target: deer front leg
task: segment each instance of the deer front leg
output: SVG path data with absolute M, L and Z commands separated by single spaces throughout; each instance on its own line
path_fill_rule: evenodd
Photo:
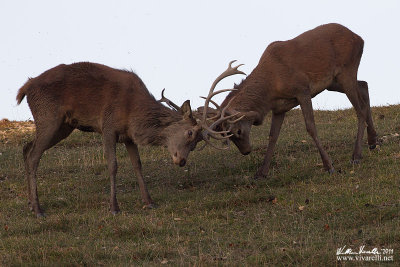
M 325 168 L 331 175 L 334 171 L 334 170 L 332 162 L 326 151 L 324 149 L 317 135 L 317 131 L 316 129 L 312 106 L 311 97 L 310 95 L 303 95 L 299 97 L 297 97 L 297 99 L 300 104 L 301 108 L 305 121 L 305 123 L 307 131 L 313 139 L 318 149 L 322 159 Z
M 104 148 L 107 160 L 108 168 L 110 176 L 110 192 L 111 196 L 110 197 L 110 209 L 111 213 L 115 215 L 116 214 L 120 212 L 120 211 L 116 196 L 116 180 L 115 182 L 117 170 L 116 151 L 116 134 L 106 133 L 103 136 Z
M 145 208 L 152 208 L 156 207 L 156 205 L 151 198 L 143 178 L 142 171 L 142 167 L 139 154 L 137 145 L 131 141 L 129 140 L 130 141 L 125 141 L 125 145 L 127 150 L 134 169 L 138 181 L 142 199 L 145 205 Z
M 269 168 L 273 153 L 276 142 L 277 142 L 281 127 L 285 117 L 285 113 L 277 114 L 273 113 L 272 116 L 271 126 L 270 131 L 269 138 L 269 142 L 264 160 L 263 164 L 258 170 L 254 178 L 256 179 L 263 178 L 267 177 L 269 170 Z

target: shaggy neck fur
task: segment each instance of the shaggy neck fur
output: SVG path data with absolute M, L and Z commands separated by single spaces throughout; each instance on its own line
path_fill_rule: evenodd
M 242 112 L 246 112 L 251 111 L 257 112 L 260 116 L 260 118 L 264 118 L 265 116 L 271 109 L 269 102 L 268 88 L 270 88 L 270 83 L 269 85 L 268 79 L 254 79 L 260 75 L 256 73 L 256 68 L 250 75 L 239 84 L 234 86 L 237 91 L 232 91 L 226 98 L 221 105 L 222 108 L 227 105 L 230 100 L 234 97 L 234 99 L 230 105 L 230 109 Z
M 178 112 L 170 109 L 157 102 L 154 98 L 146 107 L 142 108 L 141 117 L 132 117 L 131 119 L 134 131 L 131 126 L 130 135 L 134 142 L 140 145 L 158 145 L 165 146 L 166 144 L 168 133 L 168 127 L 182 120 L 182 115 Z

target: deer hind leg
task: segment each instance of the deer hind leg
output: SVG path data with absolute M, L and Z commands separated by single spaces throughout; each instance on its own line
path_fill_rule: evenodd
M 71 133 L 73 129 L 69 126 L 64 124 L 60 125 L 59 123 L 50 123 L 48 122 L 44 125 L 37 123 L 37 127 L 35 140 L 25 145 L 23 150 L 23 154 L 24 158 L 28 184 L 28 197 L 30 209 L 34 212 L 37 217 L 43 217 L 44 215 L 42 208 L 40 206 L 37 191 L 37 181 L 36 174 L 40 159 L 45 150 L 49 149 L 60 141 L 65 138 Z
M 116 214 L 120 212 L 120 211 L 116 196 L 116 176 L 117 172 L 116 149 L 116 144 L 117 138 L 116 134 L 108 132 L 104 132 L 106 133 L 103 133 L 103 139 L 104 149 L 106 156 L 109 174 L 110 176 L 110 209 L 111 213 L 115 215 Z
M 156 207 L 155 203 L 153 201 L 150 196 L 143 178 L 142 171 L 142 167 L 140 158 L 137 145 L 131 141 L 130 140 L 124 142 L 127 150 L 137 178 L 141 194 L 142 200 L 145 204 L 145 208 L 152 208 Z
M 311 100 L 311 96 L 308 94 L 303 94 L 305 95 L 298 96 L 297 99 L 301 107 L 302 112 L 305 120 L 305 123 L 307 131 L 313 139 L 319 151 L 324 167 L 329 173 L 333 173 L 334 171 L 333 165 L 331 160 L 329 156 L 325 150 L 324 149 L 317 135 L 317 132 L 313 113 L 313 109 Z
M 375 130 L 372 118 L 370 103 L 369 97 L 368 86 L 367 82 L 363 81 L 357 81 L 359 97 L 355 97 L 359 99 L 360 105 L 362 108 L 362 112 L 366 113 L 367 132 L 368 136 L 368 140 L 369 148 L 373 150 L 376 146 L 377 142 L 377 134 Z M 327 89 L 331 91 L 335 91 L 343 93 L 347 95 L 346 90 L 342 85 L 336 82 L 333 84 L 328 88 Z M 352 101 L 353 107 L 354 105 Z M 358 112 L 357 115 L 358 117 Z
M 31 195 L 31 188 L 30 184 L 31 184 L 29 175 L 30 171 L 28 169 L 27 161 L 29 152 L 30 152 L 34 143 L 34 141 L 32 141 L 23 146 L 23 155 L 25 166 L 26 171 L 27 179 L 28 197 L 28 205 L 30 210 L 33 211 L 33 207 L 32 205 L 33 201 Z
M 269 142 L 264 160 L 263 164 L 258 170 L 255 177 L 256 179 L 265 177 L 268 175 L 270 163 L 271 161 L 275 145 L 278 139 L 278 138 L 281 128 L 283 122 L 285 117 L 285 113 L 276 114 L 274 113 L 273 112 L 272 117 L 270 132 L 269 137 Z
M 338 77 L 337 80 L 340 85 L 343 89 L 346 95 L 352 104 L 356 112 L 358 120 L 358 128 L 356 140 L 354 149 L 352 157 L 352 163 L 359 163 L 362 157 L 362 141 L 364 133 L 366 121 L 368 115 L 367 102 L 363 101 L 362 94 L 359 89 L 357 80 L 351 77 Z
M 368 86 L 367 82 L 363 81 L 358 81 L 358 89 L 365 106 L 366 106 L 367 112 L 367 116 L 366 120 L 367 126 L 368 141 L 369 147 L 370 149 L 374 149 L 376 147 L 377 141 L 377 134 L 375 130 L 372 118 L 368 88 Z

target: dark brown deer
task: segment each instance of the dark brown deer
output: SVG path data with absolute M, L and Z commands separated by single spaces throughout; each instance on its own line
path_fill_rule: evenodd
M 249 136 L 252 125 L 260 125 L 268 112 L 272 110 L 272 119 L 268 146 L 263 164 L 258 170 L 255 177 L 266 177 L 268 172 L 274 148 L 277 141 L 285 113 L 294 107 L 300 105 L 305 121 L 307 131 L 313 139 L 320 153 L 324 168 L 331 173 L 335 171 L 332 162 L 317 136 L 311 99 L 325 89 L 345 93 L 355 109 L 358 120 L 358 130 L 352 159 L 355 164 L 361 160 L 362 140 L 366 123 L 367 124 L 368 142 L 371 150 L 376 146 L 377 137 L 372 121 L 367 82 L 357 81 L 357 73 L 363 50 L 363 39 L 340 24 L 327 24 L 306 32 L 291 40 L 274 42 L 269 45 L 263 54 L 257 66 L 248 77 L 235 87 L 237 90 L 230 93 L 222 103 L 220 109 L 224 108 L 230 103 L 226 114 L 234 114 L 240 112 L 244 119 L 229 125 L 230 138 L 244 156 L 252 151 Z
M 141 163 L 138 150 L 138 145 L 162 145 L 167 147 L 175 164 L 184 166 L 190 151 L 194 149 L 197 143 L 203 139 L 202 130 L 202 124 L 197 122 L 193 117 L 189 101 L 185 102 L 178 110 L 172 110 L 159 103 L 166 100 L 158 101 L 149 93 L 141 79 L 133 72 L 114 69 L 103 65 L 92 63 L 76 63 L 69 65 L 59 65 L 47 71 L 35 78 L 29 79 L 19 91 L 17 97 L 18 104 L 26 97 L 35 121 L 36 129 L 35 139 L 24 146 L 23 153 L 27 175 L 29 203 L 30 207 L 38 217 L 44 216 L 43 211 L 40 206 L 37 192 L 36 173 L 39 162 L 43 152 L 67 137 L 74 129 L 102 133 L 105 154 L 107 159 L 111 183 L 111 192 L 110 209 L 113 214 L 118 213 L 120 209 L 117 202 L 115 181 L 117 170 L 116 153 L 116 142 L 124 142 L 137 176 L 143 202 L 150 209 L 154 204 L 149 194 L 143 179 Z

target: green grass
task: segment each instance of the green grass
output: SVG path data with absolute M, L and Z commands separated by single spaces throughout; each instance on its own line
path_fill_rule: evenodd
M 117 195 L 122 213 L 116 216 L 109 214 L 109 180 L 99 135 L 76 132 L 43 155 L 38 173 L 39 197 L 47 215 L 45 219 L 36 219 L 27 207 L 27 192 L 22 153 L 23 144 L 33 137 L 28 133 L 0 138 L 0 265 L 108 265 L 237 265 L 304 266 L 363 265 L 367 262 L 337 262 L 336 249 L 345 245 L 357 249 L 361 246 L 394 249 L 394 265 L 400 264 L 400 137 L 394 134 L 400 133 L 400 105 L 373 108 L 374 121 L 379 137 L 384 139 L 382 146 L 370 152 L 364 143 L 362 164 L 356 165 L 350 164 L 357 121 L 353 110 L 315 112 L 319 136 L 335 164 L 336 174 L 330 175 L 324 171 L 318 151 L 307 133 L 299 110 L 293 110 L 287 114 L 273 159 L 269 179 L 253 181 L 252 176 L 262 162 L 269 132 L 270 116 L 262 126 L 252 128 L 253 153 L 243 157 L 234 146 L 230 151 L 205 150 L 192 152 L 185 167 L 180 168 L 173 165 L 166 149 L 158 147 L 144 147 L 140 149 L 145 177 L 150 193 L 160 207 L 152 210 L 143 210 L 138 186 L 124 146 L 118 146 L 117 153 L 119 168 L 117 179 L 118 191 Z

